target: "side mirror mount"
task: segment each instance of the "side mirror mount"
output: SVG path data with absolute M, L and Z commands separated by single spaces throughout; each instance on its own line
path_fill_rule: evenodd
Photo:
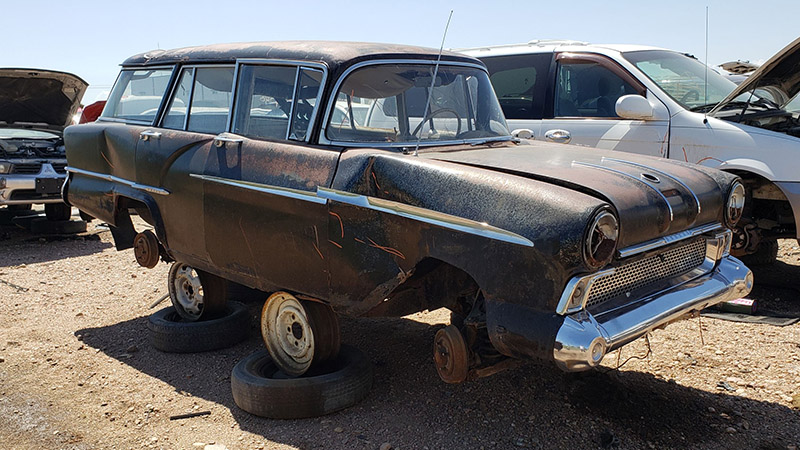
M 615 105 L 615 111 L 618 116 L 625 119 L 640 120 L 653 120 L 655 117 L 655 109 L 648 99 L 640 95 L 626 95 L 618 98 L 618 99 Z
M 525 128 L 521 129 L 516 129 L 511 132 L 512 137 L 519 139 L 534 139 L 534 135 L 532 130 Z

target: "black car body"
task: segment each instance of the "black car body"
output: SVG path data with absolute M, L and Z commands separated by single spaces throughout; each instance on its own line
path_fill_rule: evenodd
M 23 206 L 34 204 L 62 204 L 60 189 L 66 176 L 66 158 L 62 135 L 64 128 L 70 124 L 80 105 L 80 101 L 88 85 L 85 81 L 73 74 L 48 70 L 24 68 L 0 68 L 0 205 Z
M 484 335 L 502 356 L 555 360 L 564 370 L 583 370 L 598 364 L 605 354 L 659 326 L 721 301 L 746 295 L 752 284 L 751 272 L 728 253 L 731 227 L 741 213 L 742 189 L 736 177 L 715 170 L 629 154 L 515 140 L 509 134 L 483 65 L 470 56 L 400 45 L 327 42 L 280 42 L 220 45 L 153 52 L 128 58 L 102 115 L 96 123 L 68 127 L 66 134 L 69 178 L 64 199 L 112 226 L 118 249 L 132 248 L 135 233 L 128 212 L 135 208 L 154 228 L 165 257 L 246 286 L 266 291 L 284 290 L 330 305 L 337 313 L 358 316 L 402 315 L 446 306 L 478 335 Z M 144 79 L 147 90 L 134 86 Z

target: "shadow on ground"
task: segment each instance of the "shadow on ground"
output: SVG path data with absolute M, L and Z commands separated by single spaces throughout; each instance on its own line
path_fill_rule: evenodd
M 362 349 L 376 366 L 374 386 L 370 395 L 355 407 L 321 418 L 287 421 L 261 419 L 236 408 L 229 387 L 230 371 L 240 358 L 263 347 L 255 323 L 259 305 L 252 304 L 253 325 L 250 339 L 229 349 L 201 354 L 164 354 L 147 345 L 146 317 L 98 328 L 81 329 L 75 333 L 84 343 L 170 385 L 175 389 L 228 407 L 242 430 L 258 434 L 266 439 L 302 448 L 376 448 L 386 441 L 399 448 L 527 448 L 596 448 L 606 446 L 624 448 L 784 448 L 800 439 L 800 414 L 782 405 L 720 393 L 711 393 L 665 381 L 650 374 L 638 372 L 589 373 L 582 375 L 568 375 L 547 364 L 531 364 L 470 383 L 448 386 L 439 380 L 431 361 L 432 340 L 438 327 L 406 319 L 342 319 L 343 341 Z M 134 337 L 140 350 L 132 355 L 124 353 Z M 742 422 L 751 424 L 759 433 L 747 433 Z M 772 423 L 792 424 L 778 429 L 770 428 Z M 736 427 L 736 433 L 725 432 L 728 427 Z

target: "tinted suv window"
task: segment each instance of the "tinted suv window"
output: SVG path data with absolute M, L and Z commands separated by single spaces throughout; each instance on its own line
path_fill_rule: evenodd
M 541 119 L 544 95 L 546 90 L 547 76 L 552 58 L 552 53 L 544 53 L 542 54 L 529 54 L 482 58 L 490 73 L 490 79 L 506 118 L 511 119 Z
M 555 97 L 554 113 L 556 117 L 609 117 L 616 118 L 615 105 L 617 100 L 620 96 L 639 93 L 635 88 L 608 69 L 594 62 L 571 62 L 559 64 Z
M 151 124 L 155 118 L 171 77 L 172 69 L 138 70 L 123 70 L 113 88 L 102 114 L 102 117 L 114 118 Z

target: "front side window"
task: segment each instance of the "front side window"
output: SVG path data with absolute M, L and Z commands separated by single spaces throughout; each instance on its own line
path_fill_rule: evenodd
M 159 69 L 123 70 L 114 86 L 101 116 L 135 122 L 151 124 L 155 119 L 171 78 L 172 68 Z
M 555 117 L 585 117 L 618 118 L 615 109 L 616 102 L 619 97 L 632 94 L 639 94 L 636 89 L 610 70 L 595 62 L 573 62 L 559 63 L 557 77 L 557 83 L 555 96 L 554 113 Z
M 508 128 L 486 72 L 475 67 L 448 65 L 439 65 L 438 72 L 432 64 L 398 63 L 369 65 L 353 70 L 341 84 L 326 127 L 326 137 L 333 141 L 351 142 L 412 144 L 418 141 L 427 142 L 480 139 L 509 136 Z

